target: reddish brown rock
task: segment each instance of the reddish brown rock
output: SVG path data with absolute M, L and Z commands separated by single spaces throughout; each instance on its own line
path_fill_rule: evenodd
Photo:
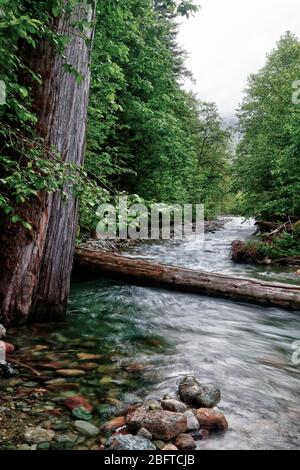
M 64 405 L 70 410 L 81 407 L 85 409 L 87 412 L 91 413 L 93 409 L 92 405 L 91 405 L 85 397 L 79 396 L 74 396 L 70 397 L 64 401 Z
M 186 431 L 187 427 L 187 421 L 185 416 L 181 414 L 162 410 L 149 410 L 142 406 L 133 411 L 132 411 L 127 414 L 126 421 L 129 430 L 135 432 L 144 427 L 151 433 L 154 439 L 158 439 L 164 441 L 170 441 Z
M 5 342 L 4 343 L 6 355 L 7 354 L 14 352 L 15 348 L 15 346 L 9 343 Z
M 223 430 L 223 431 L 228 429 L 228 423 L 223 413 L 217 410 L 203 408 L 199 408 L 196 412 L 196 417 L 199 423 L 200 428 L 212 430 Z
M 117 430 L 126 426 L 126 421 L 124 416 L 119 416 L 105 423 L 102 427 L 103 430 L 107 432 L 113 432 Z
M 124 426 L 123 426 L 115 430 L 115 434 L 122 435 L 126 435 L 130 434 L 128 429 L 126 425 Z
M 180 450 L 192 450 L 196 448 L 196 443 L 192 436 L 188 434 L 182 434 L 178 436 L 175 441 L 175 446 Z

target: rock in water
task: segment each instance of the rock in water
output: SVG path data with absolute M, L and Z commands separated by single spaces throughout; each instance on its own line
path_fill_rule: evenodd
M 82 407 L 74 408 L 72 411 L 72 415 L 75 419 L 85 421 L 90 421 L 92 418 L 92 414 L 87 411 L 86 410 L 85 408 L 81 406 Z
M 0 340 L 6 336 L 6 330 L 4 326 L 0 323 Z
M 187 434 L 182 434 L 178 436 L 175 441 L 175 446 L 180 450 L 192 450 L 196 448 L 196 443 L 191 435 Z
M 177 400 L 173 399 L 169 399 L 167 400 L 162 400 L 161 403 L 162 408 L 168 411 L 183 413 L 187 410 L 187 406 L 183 403 Z
M 129 450 L 140 451 L 155 451 L 156 449 L 155 445 L 151 441 L 140 436 L 126 435 L 113 435 L 108 441 L 106 445 L 110 448 L 109 449 L 116 450 L 131 451 Z
M 219 410 L 215 410 L 203 408 L 201 408 L 196 411 L 196 417 L 199 423 L 200 428 L 211 430 L 219 430 L 223 431 L 228 429 L 228 423 L 224 415 Z
M 83 435 L 89 437 L 94 437 L 98 436 L 99 432 L 99 429 L 95 426 L 85 421 L 77 420 L 79 421 L 75 421 L 74 424 L 75 429 Z
M 163 441 L 169 441 L 175 438 L 180 434 L 186 432 L 187 426 L 187 422 L 186 417 L 182 414 L 161 410 L 149 410 L 143 406 L 127 414 L 126 421 L 129 430 L 136 432 L 141 428 L 146 428 L 152 435 L 154 439 L 159 439 Z
M 25 430 L 24 435 L 24 441 L 29 444 L 36 444 L 44 442 L 51 442 L 55 436 L 55 432 L 54 431 L 45 429 L 39 426 L 31 428 L 29 427 L 28 426 Z
M 91 405 L 85 397 L 81 396 L 74 396 L 67 398 L 64 402 L 64 404 L 68 409 L 72 411 L 73 409 L 78 408 L 80 407 L 85 409 L 87 412 L 91 413 L 93 409 L 92 405 Z
M 198 382 L 195 377 L 191 376 L 187 376 L 180 380 L 179 393 L 182 400 L 187 403 L 198 407 L 205 408 L 212 408 L 220 402 L 221 396 L 220 390 L 216 386 L 209 384 L 203 385 Z
M 56 373 L 61 376 L 66 377 L 79 377 L 85 375 L 86 373 L 85 371 L 77 369 L 60 369 L 62 370 L 57 370 Z
M 124 427 L 126 424 L 125 417 L 123 416 L 119 416 L 105 423 L 102 427 L 103 430 L 111 433 L 115 431 L 120 428 Z
M 184 415 L 187 420 L 187 431 L 197 431 L 199 428 L 199 423 L 193 412 L 190 410 L 189 410 L 184 413 Z
M 101 358 L 102 357 L 98 354 L 92 354 L 82 353 L 78 353 L 77 355 L 78 359 L 85 361 L 86 360 L 97 360 Z

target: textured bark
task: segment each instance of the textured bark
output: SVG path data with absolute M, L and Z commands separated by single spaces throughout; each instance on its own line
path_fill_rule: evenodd
M 216 297 L 252 303 L 267 306 L 279 307 L 294 310 L 300 310 L 300 287 L 276 283 L 271 283 L 250 279 L 243 279 L 173 266 L 161 265 L 113 254 L 88 250 L 77 249 L 75 254 L 74 273 L 97 275 L 115 278 L 139 285 L 152 286 Z
M 63 316 L 68 298 L 77 223 L 78 201 L 71 194 L 66 201 L 60 193 L 54 194 L 40 194 L 38 198 L 30 201 L 22 209 L 23 215 L 32 222 L 33 229 L 31 234 L 3 220 L 1 225 L 0 254 L 0 270 L 1 274 L 0 285 L 0 320 L 5 323 L 24 323 L 28 320 L 40 320 L 57 318 Z M 30 67 L 42 76 L 44 82 L 34 90 L 34 109 L 38 117 L 37 130 L 44 139 L 47 146 L 54 146 L 61 155 L 63 162 L 82 165 L 84 153 L 90 73 L 89 67 L 90 57 L 90 48 L 74 24 L 75 21 L 93 19 L 95 12 L 83 2 L 79 2 L 74 9 L 72 16 L 62 15 L 53 27 L 71 38 L 62 57 L 54 52 L 52 47 L 45 41 L 34 52 L 30 59 Z M 63 69 L 66 62 L 85 77 L 80 83 L 75 77 Z M 89 34 L 92 40 L 92 28 Z

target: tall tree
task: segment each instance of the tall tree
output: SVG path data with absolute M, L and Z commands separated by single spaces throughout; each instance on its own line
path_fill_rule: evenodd
M 300 200 L 299 196 L 300 186 L 300 105 L 292 97 L 295 92 L 297 98 L 299 94 L 294 87 L 299 88 L 300 66 L 300 41 L 288 31 L 279 41 L 275 50 L 268 55 L 266 65 L 256 74 L 250 77 L 244 100 L 239 112 L 240 123 L 243 137 L 237 151 L 237 158 L 235 166 L 235 173 L 236 187 L 242 198 L 242 209 L 245 215 L 260 217 L 267 219 L 283 219 L 287 220 L 287 216 L 300 218 Z
M 70 187 L 66 185 L 64 193 L 60 192 L 37 191 L 35 196 L 25 201 L 19 209 L 22 219 L 30 224 L 31 231 L 20 223 L 16 225 L 13 220 L 2 212 L 1 219 L 0 254 L 0 305 L 1 309 L 0 320 L 6 323 L 23 323 L 29 320 L 40 320 L 61 317 L 65 312 L 69 289 L 77 223 L 78 202 Z M 63 53 L 58 52 L 51 41 L 43 33 L 44 24 L 40 29 L 40 35 L 34 40 L 26 41 L 29 36 L 27 31 L 22 35 L 25 43 L 18 41 L 18 57 L 29 57 L 24 70 L 30 70 L 30 75 L 41 78 L 28 86 L 28 74 L 20 74 L 19 83 L 32 90 L 32 114 L 36 116 L 35 132 L 41 137 L 46 154 L 45 161 L 54 159 L 53 154 L 58 155 L 58 164 L 70 164 L 81 167 L 83 161 L 90 76 L 89 66 L 95 9 L 95 2 L 82 0 L 75 2 L 61 2 L 42 2 L 41 10 L 50 11 L 53 17 L 49 28 L 50 32 L 62 34 L 66 37 Z M 10 32 L 13 25 L 8 18 L 6 32 Z M 21 2 L 23 17 L 27 7 L 27 2 Z M 33 142 L 32 146 L 38 146 L 37 142 Z M 25 166 L 33 164 L 29 160 Z

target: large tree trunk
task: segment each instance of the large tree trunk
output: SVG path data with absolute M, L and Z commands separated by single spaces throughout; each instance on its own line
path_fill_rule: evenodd
M 2 221 L 0 244 L 0 305 L 1 311 L 0 320 L 5 323 L 24 323 L 29 320 L 50 320 L 64 315 L 69 289 L 77 224 L 78 200 L 70 194 L 66 201 L 60 193 L 44 194 L 29 202 L 22 208 L 23 216 L 32 222 L 33 230 L 30 234 L 21 227 L 17 227 L 7 221 Z M 44 82 L 34 90 L 34 109 L 38 117 L 37 131 L 44 138 L 46 146 L 54 146 L 60 154 L 63 162 L 79 165 L 83 164 L 86 128 L 88 97 L 90 82 L 90 45 L 80 34 L 74 22 L 85 20 L 94 20 L 95 10 L 83 0 L 75 6 L 71 18 L 64 14 L 56 21 L 54 26 L 58 32 L 69 36 L 70 40 L 64 52 L 63 57 L 55 52 L 48 42 L 44 42 L 34 51 L 30 61 L 30 67 L 42 76 Z M 83 81 L 79 81 L 63 67 L 65 63 L 69 64 L 83 76 Z M 93 30 L 92 26 L 88 37 L 92 39 Z
M 78 273 L 82 276 L 89 274 L 115 278 L 143 286 L 152 286 L 185 292 L 189 292 L 203 295 L 253 303 L 260 305 L 277 307 L 300 311 L 300 287 L 296 286 L 276 283 L 269 283 L 252 279 L 243 279 L 230 276 L 198 271 L 180 267 L 157 264 L 150 262 L 108 253 L 82 249 L 76 249 L 74 273 Z

